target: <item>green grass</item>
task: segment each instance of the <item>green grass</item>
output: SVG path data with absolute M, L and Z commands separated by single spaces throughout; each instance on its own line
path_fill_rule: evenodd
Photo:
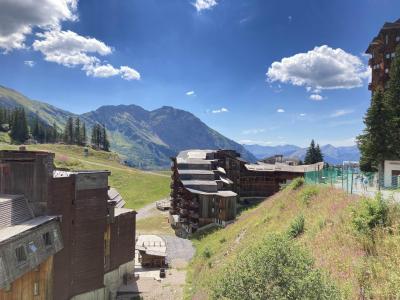
M 136 229 L 137 235 L 142 234 L 153 234 L 170 235 L 174 235 L 174 231 L 171 226 L 168 222 L 167 217 L 166 215 L 162 215 L 159 211 L 156 215 L 150 216 L 143 219 L 138 220 L 136 224 Z
M 111 175 L 109 179 L 110 186 L 115 187 L 121 194 L 127 203 L 126 207 L 134 209 L 138 209 L 143 206 L 150 203 L 163 198 L 168 197 L 170 190 L 169 186 L 170 182 L 170 177 L 162 174 L 157 175 L 124 166 L 120 164 L 120 160 L 117 154 L 111 152 L 97 151 L 90 149 L 87 158 L 83 154 L 83 148 L 78 146 L 55 144 L 46 144 L 42 145 L 28 145 L 26 150 L 47 151 L 55 153 L 55 163 L 57 167 L 66 168 L 73 170 L 83 170 L 87 169 L 94 170 L 107 170 L 111 171 Z M 18 146 L 0 143 L 0 150 L 5 150 L 18 149 Z
M 216 230 L 207 234 L 194 237 L 193 241 L 196 248 L 196 254 L 189 266 L 185 294 L 186 299 L 196 298 L 207 299 L 212 295 L 211 288 L 220 278 L 223 269 L 235 262 L 269 234 L 285 234 L 293 220 L 300 215 L 304 216 L 305 224 L 305 231 L 292 241 L 308 251 L 315 263 L 315 267 L 327 275 L 339 290 L 343 299 L 358 299 L 362 290 L 366 299 L 397 299 L 400 295 L 400 268 L 400 206 L 393 203 L 389 204 L 389 216 L 391 228 L 379 226 L 374 229 L 372 241 L 368 246 L 374 247 L 374 251 L 367 251 L 366 246 L 365 235 L 360 235 L 354 227 L 353 222 L 353 211 L 359 211 L 363 204 L 360 197 L 352 195 L 347 195 L 341 191 L 330 187 L 318 187 L 316 194 L 313 186 L 306 185 L 295 189 L 286 189 L 271 197 L 255 208 L 243 212 L 236 222 L 223 229 Z M 305 202 L 303 196 L 311 194 Z M 212 255 L 203 255 L 208 252 Z

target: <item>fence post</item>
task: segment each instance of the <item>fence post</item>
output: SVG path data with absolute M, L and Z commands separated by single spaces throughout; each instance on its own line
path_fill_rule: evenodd
M 351 175 L 351 195 L 353 192 L 353 174 L 354 174 L 352 170 Z
M 343 180 L 344 174 L 344 168 L 342 164 L 341 175 L 341 177 L 342 181 L 341 179 L 342 183 L 342 190 L 344 190 L 344 180 L 343 182 L 344 178 Z

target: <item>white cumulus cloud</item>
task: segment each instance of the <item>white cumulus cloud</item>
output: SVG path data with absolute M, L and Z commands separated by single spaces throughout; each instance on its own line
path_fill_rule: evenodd
M 195 4 L 194 2 L 193 4 L 198 12 L 202 11 L 203 10 L 209 10 L 211 9 L 218 4 L 216 0 L 196 0 Z
M 193 90 L 191 91 L 186 92 L 186 95 L 189 96 L 194 96 L 195 94 L 195 93 Z
M 44 29 L 55 28 L 59 27 L 61 22 L 68 20 L 73 21 L 77 19 L 76 12 L 77 4 L 77 0 L 0 0 L 0 48 L 7 52 L 17 49 L 26 48 L 25 42 L 26 36 L 31 33 L 34 27 L 38 27 Z
M 341 117 L 342 116 L 350 114 L 354 112 L 353 110 L 345 109 L 339 109 L 341 110 L 337 110 L 330 115 L 331 118 Z
M 35 62 L 30 60 L 26 60 L 28 61 L 24 61 L 24 63 L 26 66 L 33 67 L 35 66 Z
M 286 111 L 284 109 L 280 108 L 276 110 L 278 111 L 276 112 L 280 113 L 284 113 Z
M 316 101 L 320 101 L 324 99 L 324 97 L 318 94 L 311 94 L 309 98 L 312 100 Z
M 213 114 L 224 113 L 230 111 L 226 108 L 222 107 L 223 108 L 213 110 L 211 111 Z
M 112 48 L 103 42 L 91 37 L 85 37 L 71 31 L 52 30 L 37 34 L 38 39 L 33 42 L 33 49 L 42 53 L 46 61 L 53 62 L 64 66 L 71 67 L 80 66 L 86 73 L 89 76 L 104 78 L 119 75 L 126 80 L 136 80 L 140 79 L 140 74 L 135 70 L 127 66 L 123 66 L 116 68 L 110 64 L 105 64 L 97 57 L 112 54 Z
M 368 78 L 368 67 L 364 65 L 360 58 L 346 52 L 340 48 L 334 49 L 326 45 L 323 45 L 305 53 L 300 53 L 290 57 L 284 58 L 280 61 L 272 63 L 266 74 L 270 82 L 280 81 L 278 82 L 289 83 L 298 86 L 306 86 L 310 92 L 313 89 L 321 90 L 326 89 L 349 89 L 362 86 L 364 79 Z

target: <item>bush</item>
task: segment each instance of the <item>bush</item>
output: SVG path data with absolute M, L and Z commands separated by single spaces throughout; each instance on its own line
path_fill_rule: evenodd
M 360 233 L 370 235 L 376 226 L 380 226 L 384 227 L 389 226 L 389 207 L 387 202 L 383 199 L 381 194 L 379 193 L 373 198 L 363 198 L 358 206 L 353 210 L 352 219 L 352 223 L 355 229 Z
M 288 186 L 289 189 L 292 190 L 296 190 L 303 186 L 305 182 L 304 179 L 305 178 L 299 177 L 297 178 L 295 178 Z
M 340 299 L 340 295 L 337 289 L 318 269 L 314 268 L 314 263 L 311 255 L 293 241 L 288 239 L 282 235 L 270 235 L 257 245 L 241 254 L 219 274 L 217 281 L 213 284 L 211 298 L 214 299 L 230 299 L 234 300 L 238 299 Z
M 289 228 L 287 234 L 289 238 L 295 238 L 302 234 L 304 231 L 305 223 L 305 219 L 303 215 L 299 215 L 291 223 Z
M 300 197 L 303 203 L 307 205 L 310 203 L 311 198 L 318 195 L 318 191 L 319 191 L 317 187 L 315 186 L 308 186 L 302 191 Z
M 204 258 L 208 259 L 209 258 L 211 257 L 212 253 L 210 249 L 209 248 L 205 248 L 202 254 Z

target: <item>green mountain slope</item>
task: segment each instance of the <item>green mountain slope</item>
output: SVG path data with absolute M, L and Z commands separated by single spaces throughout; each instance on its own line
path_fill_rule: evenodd
M 42 102 L 34 100 L 29 99 L 23 95 L 16 91 L 2 86 L 0 84 L 0 105 L 4 107 L 11 108 L 15 107 L 20 106 L 24 107 L 28 117 L 32 118 L 34 116 L 38 113 L 40 119 L 49 125 L 51 125 L 55 122 L 58 127 L 62 128 L 65 124 L 66 119 L 73 114 L 67 111 L 58 108 L 49 104 Z
M 217 149 L 221 148 L 237 150 L 247 160 L 254 161 L 255 157 L 241 145 L 225 137 L 209 127 L 191 113 L 171 107 L 163 107 L 152 111 L 148 111 L 136 105 L 120 105 L 116 106 L 103 106 L 94 111 L 83 114 L 79 116 L 85 121 L 89 128 L 97 122 L 104 124 L 108 131 L 111 144 L 111 149 L 121 154 L 125 161 L 132 166 L 143 168 L 165 168 L 169 166 L 171 156 L 175 156 L 179 151 L 192 148 L 209 149 Z M 32 100 L 13 90 L 0 86 L 0 105 L 7 107 L 23 106 L 31 118 L 37 114 L 46 123 L 50 125 L 54 122 L 62 129 L 68 117 L 75 115 L 46 103 Z
M 241 214 L 236 222 L 223 229 L 192 238 L 196 248 L 196 254 L 189 266 L 186 289 L 186 299 L 215 299 L 211 297 L 221 284 L 227 284 L 237 290 L 243 287 L 253 291 L 260 287 L 261 282 L 265 277 L 259 277 L 263 266 L 252 266 L 252 260 L 244 260 L 265 250 L 265 240 L 271 234 L 285 236 L 299 228 L 297 220 L 300 216 L 304 216 L 304 226 L 295 238 L 290 239 L 291 243 L 301 248 L 312 257 L 314 268 L 320 270 L 339 290 L 341 294 L 340 299 L 389 299 L 398 297 L 400 272 L 398 266 L 400 259 L 399 204 L 389 201 L 384 214 L 380 214 L 376 201 L 364 199 L 358 196 L 349 195 L 340 190 L 326 186 L 307 185 L 295 189 L 293 185 L 263 201 L 260 205 Z M 279 268 L 275 270 L 280 278 L 269 282 L 269 288 L 278 288 L 280 281 L 285 274 L 287 260 L 281 252 L 274 260 L 261 262 L 266 265 L 283 262 Z M 367 228 L 364 234 L 355 228 L 355 219 L 359 227 Z M 241 273 L 247 271 L 239 269 L 244 264 L 253 272 Z M 258 295 L 253 294 L 252 299 L 264 299 Z M 387 222 L 381 222 L 384 216 Z M 294 276 L 290 273 L 286 276 Z

